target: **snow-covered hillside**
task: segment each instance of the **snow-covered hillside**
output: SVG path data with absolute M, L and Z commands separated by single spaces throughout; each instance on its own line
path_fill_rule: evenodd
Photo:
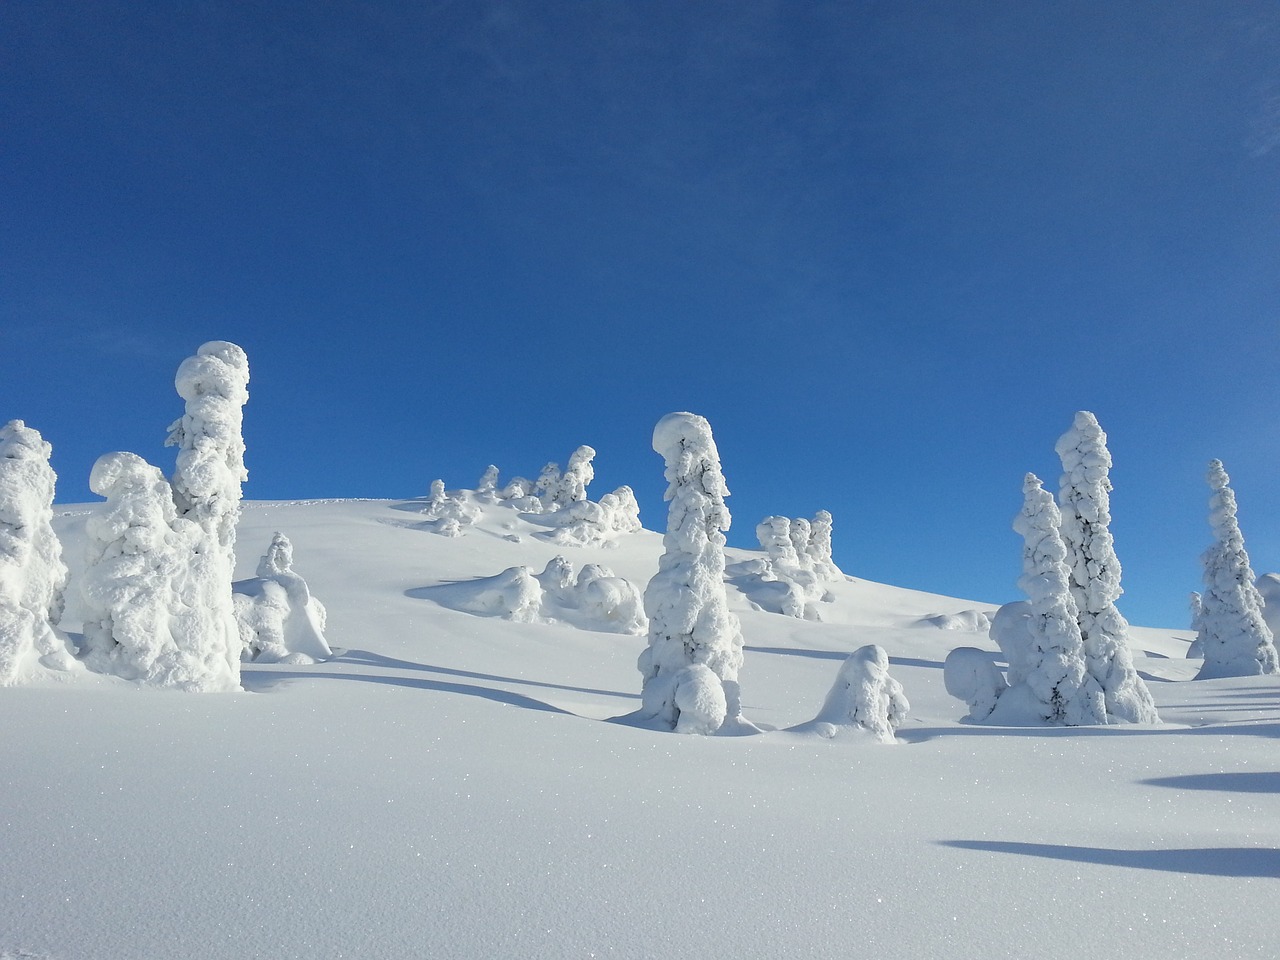
M 644 639 L 595 612 L 505 619 L 500 608 L 458 601 L 480 580 L 521 565 L 536 576 L 559 554 L 577 570 L 594 563 L 642 588 L 657 570 L 662 538 L 653 532 L 620 533 L 608 547 L 552 543 L 554 530 L 493 501 L 459 537 L 439 536 L 427 501 L 246 502 L 237 538 L 237 579 L 251 578 L 277 530 L 292 541 L 294 567 L 327 610 L 325 634 L 336 656 L 314 665 L 243 664 L 244 694 L 157 692 L 92 672 L 0 691 L 0 958 L 188 958 L 874 957 L 879 958 L 1274 957 L 1280 870 L 1280 677 L 1191 682 L 1200 664 L 1184 659 L 1190 632 L 1133 628 L 1134 662 L 1152 690 L 1164 724 L 1051 729 L 961 724 L 967 707 L 944 692 L 942 662 L 957 645 L 996 650 L 981 628 L 996 606 L 904 590 L 852 577 L 832 583 L 817 622 L 760 610 L 737 585 L 732 571 L 763 554 L 729 550 L 729 601 L 745 636 L 742 715 L 767 732 L 747 737 L 678 736 L 606 721 L 639 707 Z M 912 706 L 895 745 L 784 730 L 814 718 L 848 653 L 871 642 L 883 646 Z M 76 591 L 90 506 L 59 506 L 55 520 L 74 584 L 62 626 L 76 632 L 82 615 Z

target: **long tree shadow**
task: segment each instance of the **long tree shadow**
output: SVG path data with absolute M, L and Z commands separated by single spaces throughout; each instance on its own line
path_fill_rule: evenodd
M 757 646 L 748 645 L 743 648 L 745 652 L 771 655 L 788 656 L 844 662 L 853 651 L 829 651 Z M 915 658 L 890 656 L 890 665 L 918 667 L 940 668 L 944 665 L 940 662 Z
M 990 736 L 1039 737 L 1043 738 L 1068 737 L 1186 736 L 1225 735 L 1280 738 L 1280 722 L 1259 722 L 1246 720 L 1209 724 L 1193 727 L 1171 727 L 1159 725 L 1135 726 L 1124 724 L 1067 727 L 1030 725 L 1026 726 L 1001 726 L 963 721 L 957 726 L 924 726 L 913 728 L 904 726 L 896 731 L 897 739 L 912 743 L 921 743 L 949 737 Z
M 1144 785 L 1168 787 L 1176 789 L 1269 794 L 1280 793 L 1280 772 L 1233 772 L 1198 774 L 1146 779 L 1138 782 Z
M 420 678 L 367 674 L 306 671 L 269 671 L 245 667 L 241 673 L 243 687 L 252 692 L 265 692 L 286 681 L 324 679 L 373 683 L 478 697 L 500 703 L 537 711 L 576 716 L 568 711 L 545 702 L 519 694 L 498 689 Z
M 1267 848 L 1206 848 L 1147 850 L 1124 850 L 1077 846 L 997 841 L 980 841 L 953 840 L 941 841 L 940 845 L 963 850 L 1012 854 L 1079 863 L 1176 873 L 1239 878 L 1280 878 L 1280 851 Z
M 345 662 L 365 666 L 372 666 L 393 669 L 425 671 L 449 676 L 557 690 L 626 699 L 639 700 L 639 694 L 593 688 L 583 687 L 488 674 L 465 670 L 424 664 L 390 657 L 364 650 L 351 649 L 326 662 L 333 663 Z

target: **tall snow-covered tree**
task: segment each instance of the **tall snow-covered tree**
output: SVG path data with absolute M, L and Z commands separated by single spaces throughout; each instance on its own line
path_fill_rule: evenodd
M 811 524 L 808 546 L 808 553 L 813 562 L 815 571 L 823 580 L 831 581 L 841 577 L 842 573 L 833 560 L 832 551 L 833 516 L 828 510 L 818 510 Z
M 721 469 L 718 453 L 707 419 L 685 412 L 668 414 L 654 428 L 653 449 L 665 458 L 669 517 L 659 569 L 645 591 L 644 606 L 650 622 L 648 645 L 637 662 L 643 676 L 642 707 L 632 719 L 679 732 L 710 733 L 748 733 L 757 729 L 742 717 L 738 676 L 743 660 L 743 640 L 738 619 L 729 611 L 724 581 L 724 535 L 732 521 L 724 500 L 729 494 Z
M 21 420 L 12 420 L 0 429 L 0 686 L 17 683 L 44 668 L 63 671 L 76 667 L 70 644 L 58 628 L 63 610 L 67 571 L 60 544 L 51 526 L 56 476 L 49 463 L 52 446 Z
M 1063 469 L 1060 481 L 1061 534 L 1067 553 L 1066 562 L 1070 572 L 1070 589 L 1076 604 L 1088 671 L 1103 689 L 1109 718 L 1130 722 L 1155 723 L 1160 721 L 1151 694 L 1134 667 L 1128 643 L 1128 624 L 1115 605 L 1122 593 L 1121 570 L 1110 531 L 1109 493 L 1112 488 L 1109 475 L 1112 459 L 1106 445 L 1106 436 L 1093 413 L 1077 411 L 1072 425 L 1055 444 Z
M 209 341 L 199 347 L 195 355 L 182 361 L 175 378 L 175 388 L 185 402 L 185 414 L 170 426 L 166 444 L 179 447 L 172 485 L 179 516 L 196 522 L 212 539 L 223 560 L 229 585 L 235 565 L 234 546 L 242 496 L 242 483 L 248 478 L 244 462 L 245 445 L 242 437 L 243 407 L 248 399 L 249 368 L 246 353 L 237 345 L 224 341 Z
M 194 521 L 178 517 L 171 486 L 158 469 L 131 453 L 110 453 L 98 459 L 90 475 L 90 488 L 107 501 L 87 519 L 87 565 L 80 582 L 85 609 L 86 664 L 92 669 L 152 685 L 200 691 L 238 690 L 240 639 L 233 617 L 228 625 L 224 608 L 231 608 L 231 590 L 222 553 L 203 527 Z
M 1238 521 L 1236 499 L 1223 464 L 1215 459 L 1209 463 L 1207 481 L 1211 490 L 1209 522 L 1214 534 L 1214 543 L 1202 554 L 1204 588 L 1201 604 L 1201 635 L 1204 663 L 1196 679 L 1208 679 L 1278 673 L 1280 668 L 1273 636 L 1262 615 L 1263 602 L 1257 587 Z
M 564 472 L 560 477 L 559 486 L 554 499 L 559 507 L 587 499 L 587 488 L 594 477 L 593 459 L 597 452 L 590 446 L 582 445 L 571 454 Z
M 1076 605 L 1070 587 L 1070 571 L 1065 561 L 1068 553 L 1060 535 L 1061 515 L 1053 499 L 1034 474 L 1027 473 L 1024 482 L 1024 505 L 1013 526 L 1024 537 L 1023 572 L 1018 585 L 1028 595 L 1029 615 L 1027 619 L 1031 648 L 1027 672 L 1022 682 L 1036 700 L 1040 719 L 1056 725 L 1106 724 L 1104 693 L 1087 670 Z M 1018 687 L 1013 686 L 1001 696 L 1002 700 Z

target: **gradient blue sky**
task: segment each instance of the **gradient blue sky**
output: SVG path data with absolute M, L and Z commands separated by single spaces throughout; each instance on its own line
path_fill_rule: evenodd
M 854 575 L 993 602 L 1017 598 L 1020 542 L 1010 528 L 1028 469 L 1057 489 L 1055 442 L 1079 408 L 1094 410 L 1111 438 L 1114 525 L 1131 620 L 1181 627 L 1207 541 L 1205 461 L 1219 456 L 1231 472 L 1255 569 L 1280 571 L 1280 7 L 1268 2 L 734 2 L 12 3 L 0 7 L 0 419 L 24 418 L 54 444 L 60 502 L 90 500 L 86 476 L 99 453 L 128 448 L 169 469 L 164 429 L 182 410 L 171 384 L 178 363 L 206 339 L 233 339 L 248 350 L 253 376 L 246 425 L 251 498 L 420 496 L 433 478 L 470 487 L 488 462 L 527 476 L 586 442 L 598 449 L 595 496 L 625 482 L 636 488 L 647 526 L 664 528 L 661 463 L 648 444 L 662 414 L 688 408 L 712 421 L 732 493 L 733 543 L 749 545 L 763 515 L 834 512 L 837 562 Z

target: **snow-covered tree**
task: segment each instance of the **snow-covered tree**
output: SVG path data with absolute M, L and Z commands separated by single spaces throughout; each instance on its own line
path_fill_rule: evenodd
M 242 434 L 243 408 L 248 399 L 249 368 L 246 354 L 238 345 L 223 341 L 208 341 L 180 365 L 175 378 L 175 388 L 186 404 L 184 416 L 171 424 L 166 444 L 179 447 L 172 487 L 179 515 L 195 522 L 210 535 L 221 556 L 229 585 L 235 567 L 234 544 L 242 494 L 242 483 L 248 478 L 244 463 L 245 447 Z
M 542 501 L 544 508 L 553 509 L 560 489 L 561 474 L 559 464 L 555 462 L 548 462 L 542 469 L 533 487 L 533 491 Z
M 1000 697 L 1008 687 L 1007 681 L 993 662 L 991 654 L 973 647 L 958 647 L 949 652 L 944 663 L 944 686 L 950 695 L 967 703 L 970 709 L 967 719 L 981 721 L 989 717 L 994 710 Z
M 644 593 L 644 607 L 650 621 L 648 645 L 637 663 L 643 676 L 642 709 L 632 717 L 637 721 L 680 732 L 725 733 L 753 732 L 756 728 L 742 718 L 738 678 L 743 659 L 743 639 L 737 618 L 729 611 L 724 581 L 724 545 L 731 518 L 724 499 L 728 494 L 711 428 L 704 417 L 684 412 L 669 414 L 657 423 L 653 438 L 653 449 L 665 458 L 669 517 L 659 569 Z M 724 714 L 717 712 L 723 700 Z
M 276 531 L 266 553 L 259 562 L 256 578 L 233 584 L 233 600 L 245 656 L 254 661 L 307 664 L 327 659 L 333 654 L 324 635 L 327 616 L 324 606 L 312 596 L 307 582 L 293 570 L 293 550 L 291 541 L 282 533 Z
M 799 559 L 791 534 L 792 521 L 787 517 L 771 516 L 763 519 L 756 527 L 757 538 L 772 566 L 798 567 Z
M 1189 647 L 1186 654 L 1186 659 L 1203 659 L 1204 633 L 1202 595 L 1198 592 L 1192 591 L 1189 598 L 1190 628 L 1196 635 Z
M 1060 482 L 1061 534 L 1067 553 L 1066 562 L 1070 572 L 1070 589 L 1076 605 L 1088 672 L 1104 690 L 1107 714 L 1112 719 L 1138 723 L 1158 723 L 1159 719 L 1152 696 L 1134 667 L 1128 643 L 1128 624 L 1115 605 L 1121 594 L 1121 570 L 1110 531 L 1109 493 L 1112 488 L 1108 473 L 1113 461 L 1106 445 L 1106 436 L 1092 412 L 1078 411 L 1071 426 L 1055 444 L 1063 469 Z
M 828 510 L 818 510 L 811 524 L 811 530 L 807 546 L 807 551 L 817 574 L 822 580 L 829 582 L 842 577 L 842 573 L 832 559 L 832 546 L 833 516 Z
M 1263 601 L 1256 586 L 1238 521 L 1236 500 L 1223 464 L 1215 458 L 1209 465 L 1207 480 L 1211 490 L 1209 521 L 1214 535 L 1214 542 L 1202 556 L 1205 589 L 1202 595 L 1202 642 L 1204 663 L 1196 679 L 1207 679 L 1277 673 L 1280 669 L 1273 636 L 1262 615 Z
M 16 683 L 40 672 L 41 668 L 63 671 L 76 667 L 71 646 L 58 628 L 63 610 L 67 571 L 60 544 L 52 528 L 52 508 L 56 477 L 50 465 L 51 445 L 19 419 L 0 427 L 0 686 Z
M 844 662 L 821 710 L 812 723 L 813 729 L 825 737 L 835 736 L 842 728 L 857 728 L 867 731 L 886 744 L 895 742 L 894 733 L 906 718 L 910 706 L 900 683 L 888 674 L 889 660 L 885 650 L 877 645 L 867 645 L 853 652 Z
M 556 505 L 563 506 L 587 499 L 586 488 L 594 478 L 594 470 L 592 461 L 597 452 L 591 447 L 583 444 L 571 454 L 565 470 L 560 478 L 559 487 L 555 499 Z
M 499 468 L 495 465 L 489 464 L 479 480 L 476 491 L 478 496 L 490 502 L 497 499 L 497 485 L 499 477 Z
M 98 459 L 90 475 L 90 488 L 107 501 L 87 519 L 87 565 L 80 583 L 85 609 L 86 663 L 91 669 L 154 685 L 201 691 L 238 690 L 241 640 L 231 610 L 231 586 L 219 546 L 197 522 L 177 516 L 172 488 L 158 469 L 131 453 L 110 453 Z
M 1067 553 L 1059 532 L 1062 517 L 1051 495 L 1043 490 L 1040 479 L 1027 473 L 1024 483 L 1024 505 L 1013 526 L 1024 537 L 1023 572 L 1018 584 L 1028 597 L 1026 674 L 1000 696 L 1001 704 L 1008 704 L 1017 714 L 1033 714 L 1029 718 L 1060 725 L 1106 724 L 1105 699 L 1100 687 L 1087 670 L 1076 605 L 1070 589 L 1070 571 L 1065 562 Z

